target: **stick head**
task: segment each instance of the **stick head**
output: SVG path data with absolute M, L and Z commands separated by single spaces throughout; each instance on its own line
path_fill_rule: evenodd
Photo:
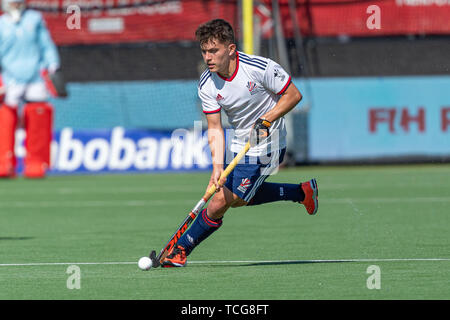
M 149 256 L 149 257 L 152 261 L 152 267 L 155 268 L 156 268 L 161 265 L 159 260 L 156 255 L 156 251 L 152 250 Z

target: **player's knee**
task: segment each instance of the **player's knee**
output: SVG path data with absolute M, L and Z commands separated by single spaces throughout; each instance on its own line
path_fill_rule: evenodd
M 223 192 L 219 192 L 214 195 L 214 196 L 208 205 L 208 216 L 213 219 L 218 219 L 222 218 L 224 214 L 229 207 L 229 205 L 226 200 L 224 194 L 223 196 Z
M 218 219 L 222 218 L 225 213 L 230 207 L 234 208 L 243 206 L 247 205 L 247 202 L 240 198 L 236 195 L 226 188 L 224 188 L 215 194 L 208 206 L 208 216 L 213 219 Z

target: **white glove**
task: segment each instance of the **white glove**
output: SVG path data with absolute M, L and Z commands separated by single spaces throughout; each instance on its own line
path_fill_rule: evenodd
M 55 64 L 51 65 L 48 68 L 48 70 L 50 74 L 54 74 L 59 68 L 59 65 Z

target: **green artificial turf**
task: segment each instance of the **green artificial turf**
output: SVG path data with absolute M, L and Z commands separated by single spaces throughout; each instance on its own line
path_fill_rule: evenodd
M 74 176 L 52 176 L 42 180 L 0 180 L 0 299 L 179 299 L 183 300 L 208 299 L 222 300 L 233 299 L 279 300 L 308 299 L 450 299 L 450 165 L 400 165 L 396 166 L 326 167 L 302 167 L 281 170 L 267 181 L 296 183 L 316 177 L 319 185 L 319 213 L 310 217 L 301 205 L 290 202 L 280 202 L 250 207 L 231 209 L 226 213 L 222 228 L 203 243 L 191 254 L 187 268 L 167 269 L 158 268 L 145 272 L 138 269 L 137 260 L 152 250 L 159 251 L 205 191 L 210 173 Z M 366 282 L 371 275 L 367 270 L 372 265 L 379 266 L 381 289 L 369 289 Z M 80 271 L 80 289 L 69 289 L 67 283 L 72 274 L 67 273 L 69 265 L 77 265 Z

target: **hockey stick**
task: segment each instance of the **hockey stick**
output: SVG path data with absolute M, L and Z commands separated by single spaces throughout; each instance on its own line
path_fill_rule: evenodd
M 161 264 L 175 245 L 179 239 L 188 228 L 190 224 L 197 216 L 201 211 L 206 204 L 212 197 L 216 191 L 216 186 L 212 185 L 206 192 L 201 199 L 195 206 L 191 211 L 187 217 L 183 221 L 164 247 L 160 252 L 158 256 L 156 256 L 156 251 L 152 250 L 149 257 L 152 261 L 152 267 L 155 268 L 161 265 Z M 241 160 L 250 148 L 250 142 L 248 142 L 244 147 L 235 157 L 222 173 L 218 181 L 220 181 L 226 178 Z

